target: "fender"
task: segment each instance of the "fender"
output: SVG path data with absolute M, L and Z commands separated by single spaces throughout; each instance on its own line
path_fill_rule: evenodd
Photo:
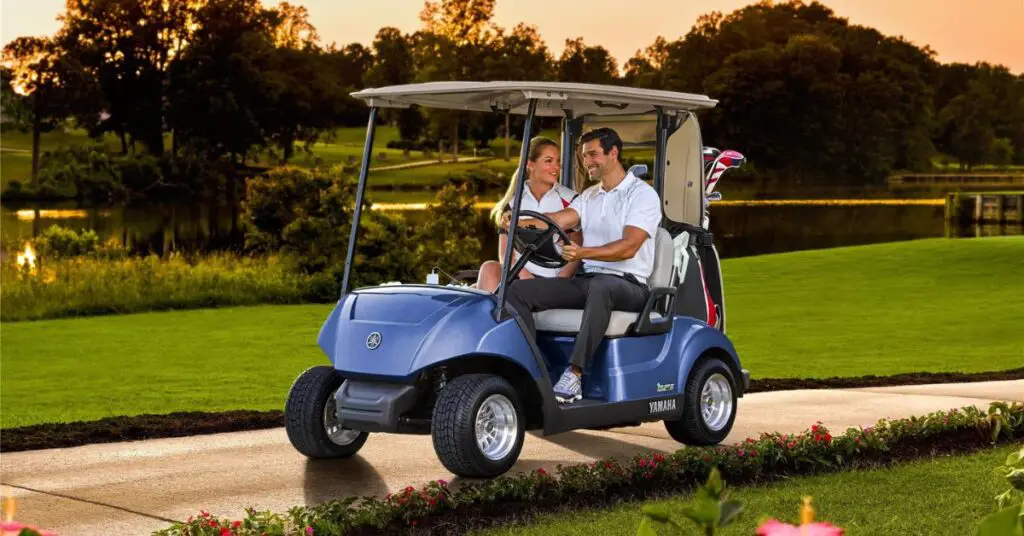
M 728 338 L 720 331 L 704 323 L 692 318 L 677 316 L 674 321 L 673 332 L 673 352 L 681 356 L 679 374 L 677 380 L 680 395 L 684 392 L 688 377 L 696 361 L 703 355 L 710 351 L 715 352 L 730 366 L 737 382 L 737 396 L 742 397 L 746 391 L 748 374 L 741 368 L 739 358 L 734 346 Z

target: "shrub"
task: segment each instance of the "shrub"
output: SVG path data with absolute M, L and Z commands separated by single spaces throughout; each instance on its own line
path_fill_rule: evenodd
M 278 251 L 294 258 L 301 272 L 316 277 L 318 292 L 337 294 L 342 277 L 356 195 L 356 179 L 337 168 L 327 171 L 283 167 L 247 181 L 244 211 L 247 222 L 246 246 L 256 252 Z M 438 194 L 438 203 L 429 208 L 425 222 L 415 230 L 403 217 L 371 210 L 369 199 L 365 198 L 350 287 L 373 285 L 391 281 L 422 281 L 427 271 L 442 260 L 453 269 L 467 268 L 476 264 L 480 248 L 479 240 L 475 238 L 477 216 L 467 188 L 449 185 Z M 331 289 L 326 274 L 336 283 Z
M 84 230 L 80 234 L 69 228 L 56 225 L 47 228 L 33 241 L 35 250 L 39 256 L 58 258 L 92 255 L 97 252 L 99 244 L 98 234 L 91 230 Z
M 69 257 L 39 257 L 35 268 L 17 267 L 9 263 L 0 267 L 3 284 L 0 288 L 0 321 L 14 321 L 102 314 L 119 314 L 148 311 L 238 305 L 301 303 L 310 299 L 311 282 L 281 257 L 250 258 L 221 254 L 192 259 L 175 254 L 164 260 L 156 256 L 115 259 L 91 256 Z
M 1024 405 L 993 404 L 987 413 L 973 406 L 903 420 L 880 420 L 874 428 L 850 428 L 843 434 L 834 436 L 820 422 L 801 434 L 765 434 L 733 446 L 683 448 L 668 456 L 657 453 L 639 454 L 626 461 L 611 459 L 558 468 L 555 477 L 543 469 L 501 477 L 480 483 L 467 483 L 454 490 L 444 481 L 433 481 L 418 489 L 411 486 L 383 498 L 347 499 L 290 509 L 287 516 L 250 510 L 243 521 L 219 520 L 207 513 L 156 533 L 165 536 L 184 534 L 215 534 L 214 527 L 234 526 L 237 534 L 342 534 L 375 529 L 396 532 L 403 527 L 416 527 L 435 522 L 448 533 L 460 527 L 481 526 L 479 517 L 494 516 L 499 507 L 528 509 L 561 508 L 608 502 L 610 497 L 641 498 L 654 494 L 691 489 L 706 481 L 714 471 L 733 482 L 759 482 L 781 477 L 872 466 L 936 453 L 967 450 L 1024 432 Z M 732 507 L 719 493 L 708 497 L 718 505 L 718 525 Z

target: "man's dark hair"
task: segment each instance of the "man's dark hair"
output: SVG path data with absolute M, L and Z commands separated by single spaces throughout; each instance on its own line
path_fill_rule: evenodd
M 615 130 L 606 127 L 602 127 L 588 132 L 583 135 L 580 140 L 580 146 L 594 140 L 598 140 L 602 149 L 604 154 L 608 154 L 613 147 L 618 149 L 618 160 L 621 161 L 623 144 L 621 139 Z

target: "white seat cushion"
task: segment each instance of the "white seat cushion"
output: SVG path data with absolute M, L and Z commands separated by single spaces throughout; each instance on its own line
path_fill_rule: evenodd
M 533 315 L 537 331 L 544 331 L 562 333 L 578 333 L 582 323 L 583 310 L 575 309 L 553 309 L 535 313 Z M 625 335 L 629 326 L 637 321 L 640 313 L 619 311 L 612 311 L 610 321 L 605 333 L 605 337 L 620 337 Z M 653 311 L 650 315 L 651 320 L 659 320 L 663 316 Z

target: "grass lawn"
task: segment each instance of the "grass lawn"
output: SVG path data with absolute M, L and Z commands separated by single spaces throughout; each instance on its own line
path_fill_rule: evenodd
M 817 519 L 844 528 L 847 536 L 887 534 L 910 535 L 971 535 L 982 518 L 995 511 L 994 496 L 1008 488 L 1006 479 L 994 473 L 993 469 L 1002 464 L 1010 453 L 1020 447 L 1004 447 L 969 455 L 945 457 L 899 465 L 894 468 L 797 478 L 778 484 L 733 489 L 729 497 L 742 503 L 745 511 L 737 523 L 720 531 L 724 535 L 752 535 L 763 518 L 772 517 L 786 523 L 797 524 L 802 496 L 813 496 Z M 522 527 L 495 529 L 475 533 L 481 536 L 558 534 L 562 536 L 634 535 L 641 520 L 640 504 L 618 506 L 612 510 L 541 516 L 536 523 Z M 701 534 L 681 513 L 693 498 L 689 495 L 650 503 L 666 506 L 674 519 L 688 529 L 681 534 Z
M 731 259 L 724 262 L 730 336 L 753 377 L 824 377 L 935 371 L 984 371 L 1014 368 L 1024 364 L 1024 340 L 1019 323 L 1024 314 L 1024 237 L 995 237 L 982 239 L 938 239 Z M 281 409 L 291 382 L 306 367 L 327 362 L 315 344 L 316 336 L 332 305 L 307 305 L 232 308 L 13 323 L 0 325 L 0 427 L 182 410 Z

